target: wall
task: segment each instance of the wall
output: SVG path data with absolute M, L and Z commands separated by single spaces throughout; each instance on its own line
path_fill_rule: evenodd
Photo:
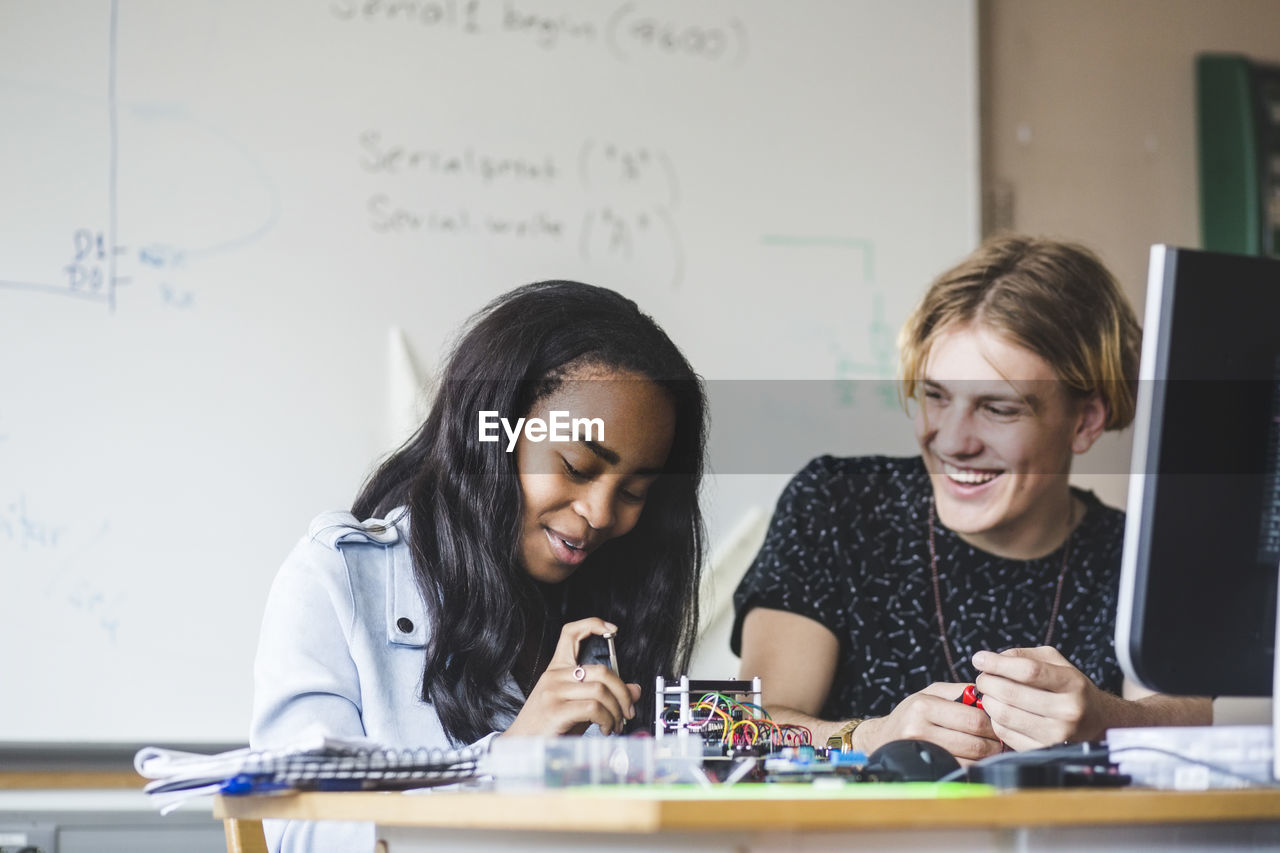
M 981 0 L 979 5 L 980 101 L 984 234 L 1003 229 L 1075 239 L 1092 247 L 1119 278 L 1141 319 L 1145 300 L 1148 247 L 1157 242 L 1196 248 L 1200 245 L 1195 109 L 1194 56 L 1200 52 L 1237 52 L 1259 61 L 1280 62 L 1280 4 L 1272 0 L 1071 0 Z M 1126 505 L 1131 431 L 1108 435 L 1077 465 L 1074 480 L 1112 505 Z M 1268 701 L 1227 698 L 1215 701 L 1216 722 L 1270 722 Z
M 1280 61 L 1280 4 L 1272 0 L 1071 0 L 982 0 L 979 6 L 980 74 L 984 233 L 1005 229 L 1077 240 L 1093 248 L 1118 277 L 1141 319 L 1144 304 L 1148 247 L 1158 242 L 1189 247 L 1200 245 L 1195 127 L 1194 57 L 1199 51 L 1239 52 L 1261 61 Z M 1106 502 L 1124 507 L 1131 434 L 1107 435 L 1077 467 L 1077 482 L 1098 492 Z

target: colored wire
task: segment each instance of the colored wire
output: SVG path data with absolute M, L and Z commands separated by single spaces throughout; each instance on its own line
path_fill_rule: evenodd
M 694 720 L 698 729 L 703 729 L 709 724 L 713 716 L 720 716 L 725 724 L 725 730 L 721 738 L 722 742 L 728 740 L 728 732 L 733 724 L 733 720 L 726 712 L 715 706 L 708 703 L 700 702 L 690 706 L 690 711 L 705 708 L 710 712 L 706 718 L 701 720 Z
M 812 734 L 811 730 L 804 726 L 796 724 L 786 724 L 781 727 L 788 731 L 798 742 L 798 744 L 788 744 L 791 745 L 812 745 Z
M 758 719 L 750 721 L 761 727 L 766 728 L 766 738 L 768 743 L 773 744 L 785 744 L 785 733 L 781 726 L 768 719 Z
M 772 746 L 806 745 L 812 742 L 811 732 L 803 726 L 783 725 L 774 722 L 766 709 L 756 703 L 735 701 L 724 693 L 713 691 L 704 693 L 698 701 L 690 705 L 690 711 L 707 710 L 706 718 L 693 718 L 690 723 L 690 729 L 704 731 L 715 717 L 719 717 L 725 726 L 720 738 L 721 743 L 736 743 L 740 740 L 749 746 L 762 740 Z
M 729 729 L 730 739 L 731 743 L 736 743 L 736 737 L 735 732 L 739 727 L 748 726 L 752 729 L 752 734 L 748 737 L 744 731 L 745 745 L 752 745 L 759 736 L 759 731 L 754 721 L 748 719 L 744 719 L 733 724 Z
M 716 692 L 710 692 L 703 695 L 699 702 L 707 702 L 709 697 L 713 697 L 718 700 L 721 701 L 731 709 L 736 703 L 725 694 Z

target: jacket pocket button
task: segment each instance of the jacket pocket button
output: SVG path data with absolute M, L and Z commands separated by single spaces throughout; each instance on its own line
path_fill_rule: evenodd
M 414 623 L 409 619 L 405 617 L 400 617 L 396 623 L 398 629 L 403 633 L 411 633 L 414 629 Z

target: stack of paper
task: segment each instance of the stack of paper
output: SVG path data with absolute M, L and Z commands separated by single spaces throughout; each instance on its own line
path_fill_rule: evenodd
M 210 755 L 145 746 L 134 756 L 137 773 L 152 780 L 143 788 L 162 813 L 167 813 L 192 797 L 217 793 L 248 794 L 293 789 L 348 790 L 409 788 L 462 780 L 475 776 L 477 759 L 485 752 L 483 746 L 452 750 L 434 748 L 390 749 L 367 739 L 342 739 L 318 735 L 283 749 L 259 750 L 244 748 Z

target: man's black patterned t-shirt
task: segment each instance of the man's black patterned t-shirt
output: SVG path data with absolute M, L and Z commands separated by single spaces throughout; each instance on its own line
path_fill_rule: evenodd
M 736 590 L 731 649 L 740 654 L 742 620 L 754 606 L 794 612 L 827 626 L 840 641 L 835 679 L 820 716 L 827 719 L 887 715 L 899 702 L 933 682 L 951 680 L 939 633 L 930 568 L 928 521 L 933 498 L 929 476 L 920 457 L 835 457 L 816 458 L 791 481 L 778 503 L 764 545 Z M 1065 549 L 1071 549 L 1051 643 L 1100 688 L 1119 694 L 1123 678 L 1114 649 L 1114 628 L 1125 514 L 1102 504 L 1092 492 L 1072 489 L 1088 510 L 1065 545 L 1035 560 L 1005 559 L 972 547 L 940 523 L 935 523 L 937 565 L 946 631 L 960 680 L 971 680 L 977 675 L 969 661 L 974 651 L 1044 645 Z

